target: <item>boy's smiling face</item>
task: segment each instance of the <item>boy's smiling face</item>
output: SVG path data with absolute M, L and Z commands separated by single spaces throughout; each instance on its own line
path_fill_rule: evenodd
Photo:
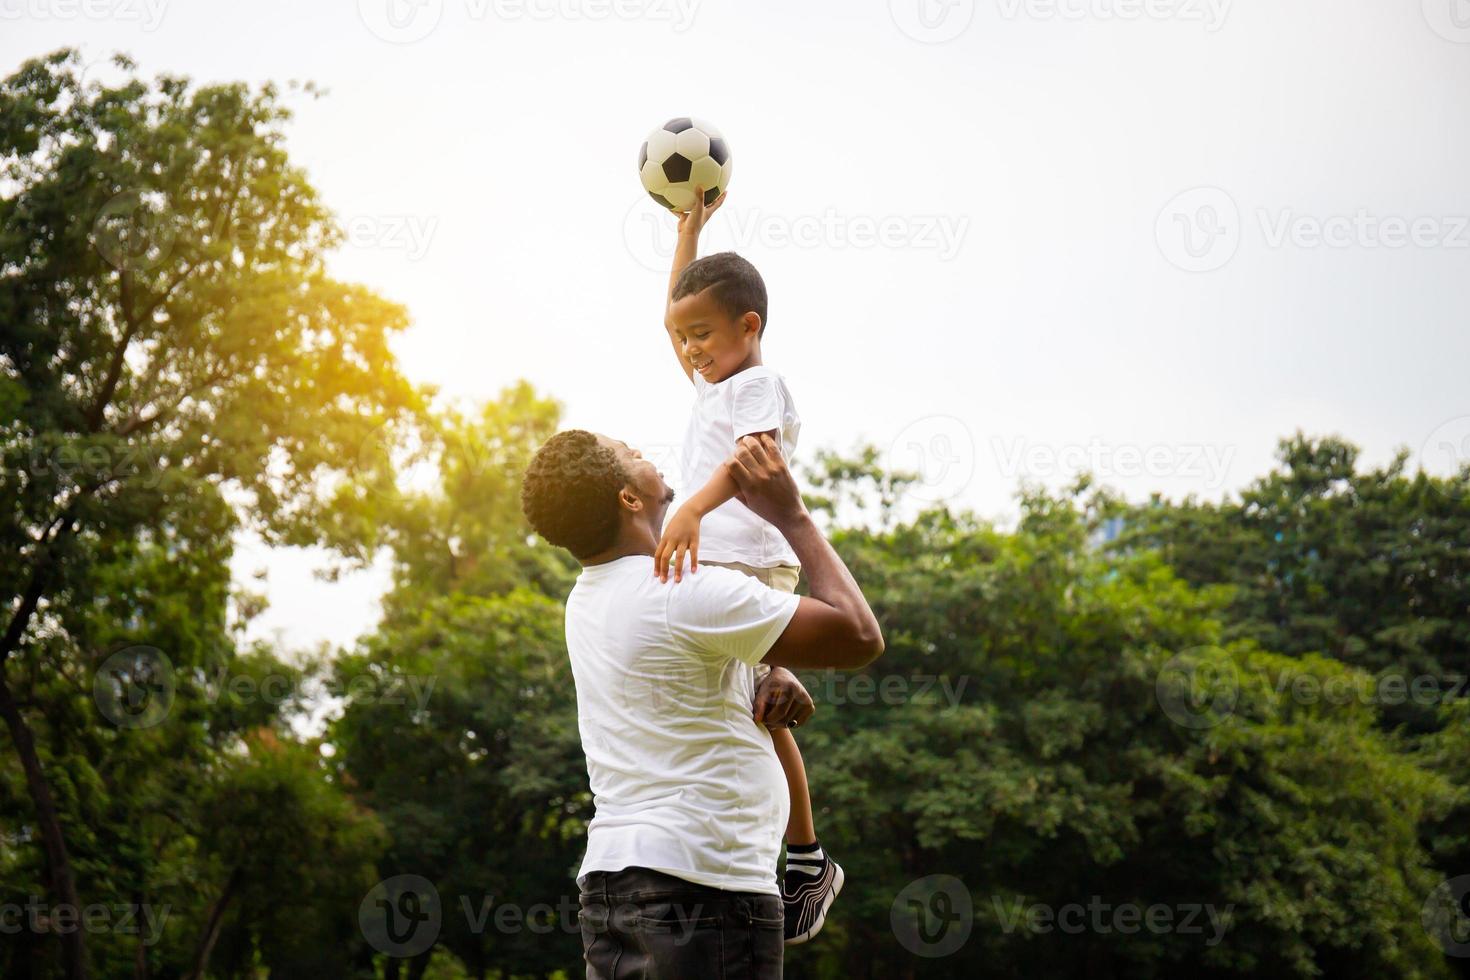
M 686 359 L 707 383 L 717 383 L 758 362 L 760 318 L 755 312 L 749 312 L 740 317 L 733 317 L 718 303 L 712 287 L 699 293 L 688 295 L 674 301 L 670 307 L 669 314 Z

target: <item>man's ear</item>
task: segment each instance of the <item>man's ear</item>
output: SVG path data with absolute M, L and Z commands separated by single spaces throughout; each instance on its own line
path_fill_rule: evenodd
M 641 511 L 644 505 L 642 500 L 634 490 L 629 486 L 625 485 L 619 492 L 620 504 L 629 510 L 636 513 Z

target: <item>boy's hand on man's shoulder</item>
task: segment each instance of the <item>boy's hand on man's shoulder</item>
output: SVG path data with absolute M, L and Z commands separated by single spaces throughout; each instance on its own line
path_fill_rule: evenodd
M 701 514 L 686 504 L 677 511 L 666 523 L 654 555 L 655 575 L 662 581 L 667 582 L 671 563 L 675 582 L 681 581 L 685 554 L 690 557 L 690 573 L 696 572 Z

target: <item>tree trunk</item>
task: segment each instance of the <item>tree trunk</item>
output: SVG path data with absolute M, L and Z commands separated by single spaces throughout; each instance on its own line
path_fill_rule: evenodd
M 0 716 L 4 719 L 17 754 L 20 759 L 34 807 L 49 870 L 51 899 L 58 905 L 67 907 L 77 914 L 81 908 L 60 819 L 31 731 L 11 693 L 3 669 L 4 656 L 0 656 Z M 86 980 L 85 930 L 78 928 L 61 934 L 63 972 L 67 980 Z
M 150 967 L 148 957 L 148 948 L 145 943 L 145 939 L 140 929 L 135 955 L 134 970 L 134 980 L 150 980 Z M 146 895 L 138 893 L 134 895 L 138 913 L 141 917 L 146 906 Z
M 213 948 L 217 941 L 226 909 L 235 892 L 241 884 L 242 870 L 238 867 L 233 870 L 220 895 L 210 907 L 205 927 L 196 952 L 193 966 L 184 980 L 202 980 Z
M 14 940 L 7 942 L 7 955 L 0 955 L 0 976 L 17 980 L 37 980 L 38 972 L 35 960 L 36 947 L 39 937 L 30 929 L 22 928 Z

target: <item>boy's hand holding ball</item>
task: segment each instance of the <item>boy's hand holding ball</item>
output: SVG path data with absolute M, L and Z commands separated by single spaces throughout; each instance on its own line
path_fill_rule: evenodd
M 692 236 L 697 239 L 708 220 L 723 204 L 727 195 L 723 192 L 709 205 L 703 204 L 704 192 L 703 187 L 696 187 L 695 192 L 698 199 L 691 209 L 685 212 L 679 213 L 677 229 L 680 236 Z

